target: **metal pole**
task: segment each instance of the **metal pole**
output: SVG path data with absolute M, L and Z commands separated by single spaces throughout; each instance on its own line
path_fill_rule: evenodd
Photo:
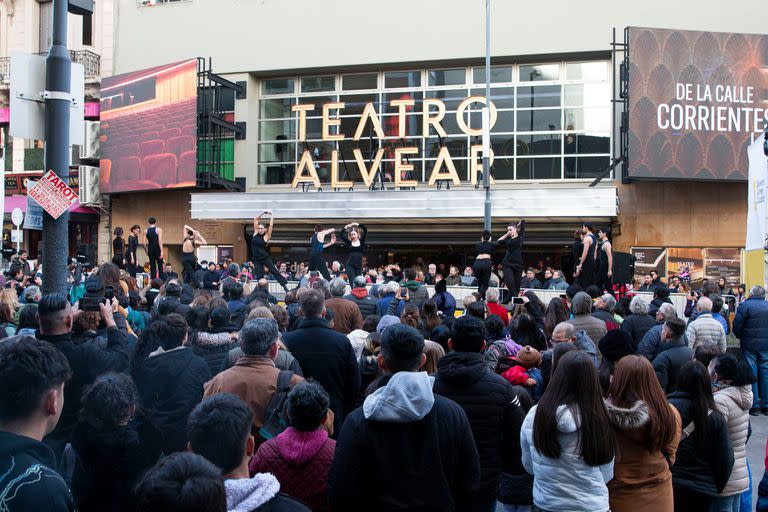
M 65 183 L 69 182 L 70 147 L 69 143 L 71 60 L 66 46 L 67 31 L 68 0 L 53 0 L 53 13 L 52 44 L 46 60 L 45 136 L 45 170 L 53 170 Z M 65 211 L 57 220 L 45 212 L 43 218 L 43 251 L 42 255 L 43 273 L 43 293 L 67 292 L 67 278 L 68 234 L 69 212 Z
M 486 104 L 484 108 L 482 117 L 483 121 L 483 186 L 485 190 L 484 215 L 484 229 L 490 231 L 491 229 L 491 209 L 490 186 L 490 103 L 491 99 L 490 90 L 490 17 L 490 0 L 486 0 L 486 45 L 485 68 L 485 90 Z

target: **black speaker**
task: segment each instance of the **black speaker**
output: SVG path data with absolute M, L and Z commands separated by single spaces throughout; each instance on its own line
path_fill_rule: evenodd
M 619 252 L 613 252 L 613 275 L 612 279 L 615 284 L 627 284 L 633 281 L 635 271 L 635 256 L 629 253 Z

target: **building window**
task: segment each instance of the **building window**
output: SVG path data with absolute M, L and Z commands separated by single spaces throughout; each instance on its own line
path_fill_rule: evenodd
M 456 118 L 459 107 L 468 96 L 485 96 L 485 69 L 481 66 L 444 69 L 401 70 L 316 76 L 298 76 L 264 79 L 261 84 L 258 132 L 259 140 L 257 184 L 286 184 L 291 182 L 298 162 L 305 149 L 310 151 L 318 175 L 323 183 L 330 182 L 331 153 L 338 150 L 340 178 L 362 182 L 354 152 L 360 150 L 368 166 L 379 149 L 383 149 L 382 167 L 385 181 L 393 179 L 396 148 L 416 147 L 419 151 L 406 159 L 414 168 L 409 177 L 424 182 L 428 180 L 442 147 L 447 147 L 460 179 L 465 182 L 470 179 L 472 145 L 481 145 L 481 137 L 467 135 L 460 124 L 475 130 L 482 127 L 481 104 L 472 102 L 463 114 L 463 124 Z M 497 119 L 491 131 L 491 146 L 494 152 L 493 176 L 497 180 L 585 180 L 598 176 L 609 164 L 611 152 L 611 104 L 610 61 L 564 62 L 495 66 L 491 68 L 491 98 L 497 110 Z M 322 104 L 342 101 L 345 107 L 338 112 L 342 141 L 322 141 Z M 441 124 L 446 136 L 439 136 L 433 128 L 424 136 L 422 126 L 423 107 L 425 99 L 439 99 L 446 107 Z M 359 142 L 352 140 L 361 116 L 368 102 L 374 106 L 385 137 L 378 137 L 368 121 Z M 295 104 L 313 104 L 314 108 L 306 113 L 306 142 L 298 139 L 298 114 L 291 109 Z M 398 107 L 389 103 L 394 100 L 412 100 L 414 104 L 405 108 L 405 137 L 400 137 Z
M 88 14 L 83 16 L 82 17 L 82 44 L 88 46 L 93 46 L 93 14 Z

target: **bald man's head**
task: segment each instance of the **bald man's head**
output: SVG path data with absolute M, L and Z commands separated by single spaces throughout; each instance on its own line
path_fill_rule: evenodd
M 712 311 L 713 307 L 713 303 L 711 299 L 707 297 L 701 297 L 697 303 L 697 308 L 700 312 L 704 313 L 708 313 Z
M 556 343 L 563 342 L 574 342 L 576 334 L 576 328 L 571 324 L 567 322 L 562 322 L 555 327 L 552 335 L 551 340 Z

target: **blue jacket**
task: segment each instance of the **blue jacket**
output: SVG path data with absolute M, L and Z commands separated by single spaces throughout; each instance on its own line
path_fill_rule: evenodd
M 393 292 L 389 292 L 383 297 L 379 300 L 378 304 L 378 308 L 380 316 L 386 315 L 390 305 L 396 294 Z
M 755 297 L 750 297 L 741 304 L 737 310 L 733 324 L 733 331 L 740 341 L 741 348 L 745 350 L 756 351 L 764 351 L 768 350 L 768 303 L 763 299 Z

